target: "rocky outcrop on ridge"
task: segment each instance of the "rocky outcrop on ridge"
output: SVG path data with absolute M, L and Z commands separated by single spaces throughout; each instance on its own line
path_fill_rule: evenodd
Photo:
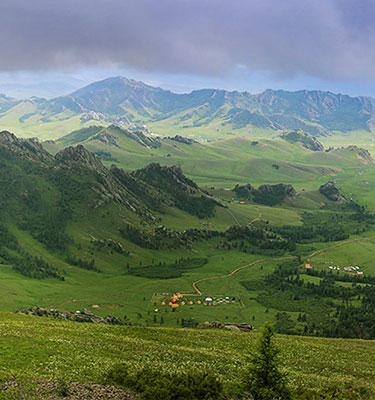
M 342 195 L 341 191 L 333 181 L 331 181 L 319 187 L 320 194 L 321 193 L 330 200 L 336 202 L 343 203 L 347 202 L 347 200 L 343 194 Z
M 241 185 L 237 184 L 233 190 L 239 198 L 250 198 L 250 196 L 254 193 L 256 189 L 250 184 Z
M 195 143 L 197 143 L 198 142 L 193 139 L 181 136 L 182 135 L 177 135 L 173 137 L 168 137 L 168 139 L 185 144 L 191 145 Z
M 299 131 L 292 131 L 281 135 L 281 138 L 291 143 L 297 143 L 310 150 L 315 151 L 324 151 L 324 147 L 322 143 L 317 139 L 313 136 L 301 130 L 297 130 Z
M 286 198 L 294 198 L 297 194 L 293 186 L 289 184 L 279 183 L 281 184 L 272 185 L 268 184 L 260 185 L 257 190 L 250 184 L 243 185 L 241 186 L 237 184 L 233 190 L 239 198 L 247 199 L 251 199 L 256 203 L 268 205 L 272 206 L 277 204 L 281 204 Z
M 198 325 L 198 328 L 207 328 L 226 329 L 232 331 L 241 332 L 245 332 L 250 333 L 253 329 L 252 325 L 251 325 L 244 323 L 236 324 L 238 323 L 223 323 L 218 321 L 210 322 L 207 321 Z
M 15 313 L 35 316 L 46 317 L 62 320 L 100 324 L 113 325 L 126 325 L 126 323 L 119 318 L 114 316 L 108 315 L 105 317 L 101 317 L 90 312 L 86 310 L 84 310 L 73 312 L 64 312 L 54 309 L 48 309 L 37 306 L 26 309 L 16 310 Z
M 0 134 L 0 148 L 4 148 L 5 150 L 10 152 L 18 157 L 31 161 L 35 161 L 39 163 L 47 163 L 49 164 L 53 162 L 53 156 L 45 150 L 37 138 L 23 139 L 19 139 L 13 134 L 7 131 L 2 131 Z
M 116 140 L 114 136 L 109 133 L 105 131 L 101 132 L 90 140 L 97 140 L 107 145 L 113 146 L 115 147 L 119 147 Z

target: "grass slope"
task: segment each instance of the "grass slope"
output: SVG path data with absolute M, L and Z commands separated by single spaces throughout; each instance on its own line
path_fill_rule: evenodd
M 158 370 L 171 372 L 196 371 L 209 371 L 228 384 L 237 379 L 246 367 L 248 354 L 253 351 L 258 333 L 247 334 L 217 330 L 178 329 L 104 326 L 56 321 L 44 318 L 0 313 L 0 348 L 1 358 L 0 375 L 4 377 L 21 372 L 27 367 L 37 375 L 47 379 L 60 379 L 84 382 L 101 382 L 106 371 L 119 362 L 127 364 L 133 370 L 149 366 Z M 342 388 L 347 385 L 360 386 L 375 389 L 375 342 L 369 341 L 341 340 L 278 335 L 276 340 L 282 351 L 283 369 L 288 375 L 293 389 L 300 387 L 321 392 L 332 386 Z

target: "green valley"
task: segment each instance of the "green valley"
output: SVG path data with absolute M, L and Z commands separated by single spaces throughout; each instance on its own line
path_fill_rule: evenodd
M 375 170 L 370 153 L 356 146 L 316 151 L 282 138 L 251 140 L 240 138 L 202 144 L 186 140 L 182 137 L 164 139 L 148 137 L 141 132 L 130 132 L 114 126 L 106 128 L 94 127 L 74 132 L 55 142 L 43 143 L 49 153 L 36 140 L 21 140 L 6 132 L 1 133 L 2 169 L 2 257 L 1 277 L 3 309 L 10 311 L 35 305 L 70 311 L 88 309 L 100 315 L 112 314 L 136 325 L 193 326 L 208 321 L 246 322 L 260 329 L 266 320 L 274 320 L 281 332 L 319 334 L 327 319 L 315 317 L 322 304 L 313 300 L 314 286 L 303 302 L 295 302 L 289 308 L 287 299 L 297 297 L 293 287 L 281 293 L 278 287 L 269 287 L 268 281 L 282 264 L 297 267 L 285 279 L 299 279 L 319 286 L 326 278 L 321 272 L 333 278 L 333 285 L 364 283 L 364 289 L 355 288 L 331 295 L 327 288 L 328 313 L 332 316 L 332 327 L 338 322 L 340 300 L 359 298 L 370 299 L 366 285 L 372 285 L 371 277 L 375 273 L 370 254 L 375 243 L 372 233 L 375 222 L 373 214 L 375 205 L 357 187 L 370 179 Z M 345 281 L 350 274 L 328 269 L 328 261 L 341 266 L 359 265 L 362 275 Z M 339 201 L 323 190 L 323 184 L 333 180 L 340 185 L 332 184 L 344 201 Z M 184 294 L 172 308 L 168 303 L 176 293 Z M 297 268 L 312 263 L 316 277 L 309 271 Z M 348 337 L 356 337 L 360 334 L 351 330 Z M 103 158 L 102 154 L 110 154 L 111 160 Z M 373 337 L 367 330 L 363 337 Z

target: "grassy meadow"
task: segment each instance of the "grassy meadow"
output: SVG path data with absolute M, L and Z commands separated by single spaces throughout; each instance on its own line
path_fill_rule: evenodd
M 254 350 L 254 345 L 258 335 L 217 330 L 103 326 L 56 321 L 45 318 L 17 315 L 1 312 L 0 317 L 0 350 L 1 356 L 0 376 L 18 375 L 28 369 L 37 375 L 47 379 L 61 379 L 84 382 L 102 382 L 105 373 L 115 364 L 124 363 L 134 370 L 151 367 L 160 371 L 179 372 L 209 371 L 228 385 L 232 385 L 246 368 L 249 356 Z M 282 369 L 287 372 L 292 389 L 301 388 L 319 392 L 323 392 L 332 387 L 338 387 L 342 389 L 347 386 L 364 387 L 374 390 L 375 374 L 374 362 L 375 352 L 375 343 L 371 341 L 358 341 L 277 335 L 276 342 L 281 349 Z

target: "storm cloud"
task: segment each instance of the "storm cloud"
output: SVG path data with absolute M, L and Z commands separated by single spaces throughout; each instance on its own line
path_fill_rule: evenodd
M 109 65 L 124 66 L 149 71 L 224 76 L 234 69 L 243 68 L 252 71 L 268 71 L 281 76 L 304 74 L 325 79 L 371 79 L 375 77 L 375 3 L 371 0 L 356 2 L 349 0 L 225 0 L 2 0 L 0 7 L 0 71 L 60 69 L 67 67 Z

